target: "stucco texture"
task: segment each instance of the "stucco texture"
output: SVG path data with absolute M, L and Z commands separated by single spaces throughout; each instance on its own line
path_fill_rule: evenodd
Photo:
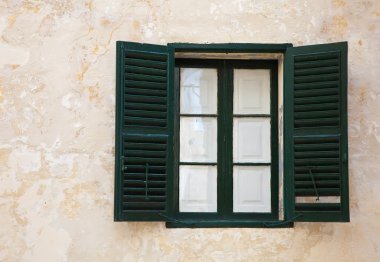
M 380 261 L 380 162 L 378 158 L 380 154 L 380 0 L 320 0 L 316 1 L 254 0 L 116 0 L 112 1 L 96 0 L 79 1 L 69 0 L 47 0 L 43 1 L 1 0 L 0 6 L 0 261 Z M 294 46 L 347 40 L 349 44 L 349 150 L 351 223 L 296 223 L 292 229 L 166 229 L 164 223 L 113 223 L 115 98 L 115 40 L 133 41 L 165 44 L 169 42 L 239 42 L 276 43 L 291 42 Z

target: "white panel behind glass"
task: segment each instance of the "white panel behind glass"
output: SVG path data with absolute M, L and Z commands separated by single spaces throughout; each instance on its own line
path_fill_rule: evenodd
M 233 114 L 270 114 L 270 70 L 266 69 L 234 69 L 234 93 Z
M 247 118 L 233 118 L 233 159 L 234 163 L 269 163 L 271 160 L 270 127 L 270 118 Z
M 180 122 L 180 162 L 217 162 L 217 119 L 209 117 L 181 117 Z
M 179 212 L 217 212 L 217 166 L 198 166 L 182 165 L 179 169 L 179 193 L 180 197 L 179 204 Z
M 269 166 L 234 166 L 233 171 L 233 212 L 271 212 L 271 198 L 270 175 L 270 170 L 271 170 Z
M 217 69 L 185 68 L 181 68 L 180 73 L 180 114 L 217 114 Z

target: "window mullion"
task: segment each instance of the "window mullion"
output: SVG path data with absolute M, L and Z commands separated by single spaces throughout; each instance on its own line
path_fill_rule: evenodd
M 232 98 L 233 96 L 233 73 L 231 65 L 229 64 L 227 60 L 223 60 L 223 94 L 222 101 L 220 101 L 222 118 L 221 130 L 223 134 L 223 140 L 221 144 L 221 150 L 223 155 L 220 164 L 223 168 L 223 172 L 220 174 L 223 178 L 223 188 L 222 197 L 223 201 L 222 206 L 224 211 L 223 216 L 225 217 L 229 217 L 232 215 L 233 201 L 233 191 L 233 184 L 232 171 L 233 167 L 232 162 L 232 127 L 233 102 Z

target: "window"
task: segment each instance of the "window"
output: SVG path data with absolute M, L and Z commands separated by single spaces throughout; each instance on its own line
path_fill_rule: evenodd
M 116 160 L 115 165 L 115 221 L 166 221 L 168 227 L 291 227 L 294 221 L 349 221 L 348 199 L 347 132 L 347 43 L 339 43 L 301 47 L 293 47 L 289 44 L 171 44 L 163 46 L 125 42 L 117 42 Z

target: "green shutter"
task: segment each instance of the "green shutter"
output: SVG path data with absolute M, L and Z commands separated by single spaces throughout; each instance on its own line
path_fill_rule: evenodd
M 115 221 L 163 221 L 168 213 L 170 194 L 168 187 L 172 172 L 172 152 L 168 149 L 172 148 L 172 125 L 169 121 L 171 112 L 170 107 L 171 96 L 168 83 L 169 60 L 167 47 L 163 46 L 128 42 L 117 42 L 117 73 L 116 108 L 116 127 L 115 206 Z
M 347 42 L 329 44 L 288 48 L 285 55 L 284 128 L 285 202 L 285 211 L 286 219 L 309 222 L 316 221 L 349 221 L 348 165 L 347 160 L 348 156 L 347 125 Z M 305 197 L 316 198 L 320 197 L 320 201 L 305 201 Z

